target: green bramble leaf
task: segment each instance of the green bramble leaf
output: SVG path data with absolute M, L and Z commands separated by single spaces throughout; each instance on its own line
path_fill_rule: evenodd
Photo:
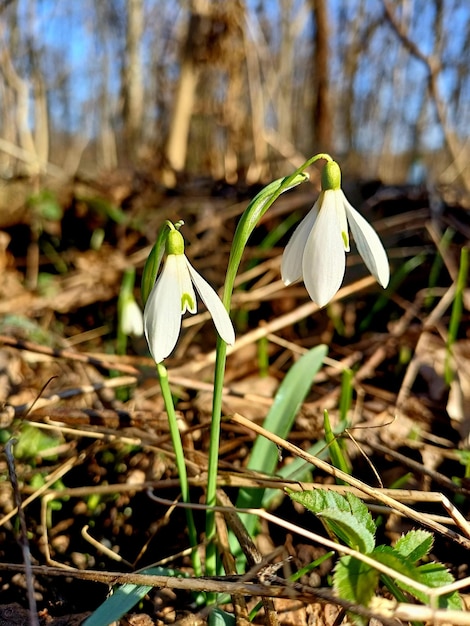
M 375 547 L 375 525 L 369 511 L 362 501 L 351 493 L 344 496 L 332 491 L 324 490 L 314 490 L 301 492 L 293 492 L 289 494 L 292 500 L 298 502 L 319 517 L 328 530 L 348 546 L 368 555 Z
M 414 563 L 422 559 L 430 552 L 434 540 L 432 534 L 423 530 L 412 530 L 399 538 L 394 547 L 395 552 L 399 554 L 409 562 Z
M 450 584 L 455 581 L 452 575 L 444 565 L 438 562 L 431 562 L 418 567 L 417 569 L 420 582 L 421 582 L 433 588 L 438 588 Z M 438 607 L 441 609 L 463 610 L 462 600 L 458 592 L 454 592 L 449 594 L 443 595 L 438 598 Z
M 375 593 L 379 580 L 379 572 L 372 567 L 353 557 L 347 555 L 340 558 L 335 568 L 333 578 L 333 586 L 335 591 L 341 598 L 367 607 L 371 599 Z M 368 619 L 359 615 L 350 614 L 351 619 L 359 626 L 366 626 Z
M 375 549 L 371 555 L 374 559 L 415 581 L 432 588 L 438 588 L 454 582 L 454 578 L 443 564 L 436 562 L 429 563 L 419 566 L 417 566 L 394 548 L 387 546 L 380 546 Z M 456 591 L 455 592 L 438 597 L 438 607 L 442 609 L 454 609 L 458 610 L 462 609 L 462 604 L 460 596 Z M 412 586 L 394 579 L 394 584 L 411 595 L 418 600 L 425 604 L 430 604 L 430 598 L 428 594 L 416 589 Z

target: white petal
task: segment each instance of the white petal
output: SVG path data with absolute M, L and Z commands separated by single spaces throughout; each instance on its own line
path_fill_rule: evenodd
M 284 251 L 281 263 L 281 277 L 285 285 L 294 283 L 302 278 L 302 259 L 306 243 L 314 224 L 318 214 L 318 207 L 321 201 L 322 195 L 321 193 L 318 199 L 312 208 L 298 225 L 295 230 Z
M 213 289 L 191 265 L 185 257 L 187 266 L 193 282 L 200 296 L 212 317 L 216 328 L 219 335 L 227 344 L 232 345 L 235 341 L 235 333 L 228 313 L 217 294 Z
M 388 285 L 390 276 L 389 264 L 385 250 L 377 234 L 371 225 L 346 200 L 345 207 L 349 223 L 357 248 L 367 267 L 371 273 L 379 283 L 384 288 Z
M 143 318 L 141 309 L 133 298 L 130 298 L 124 303 L 121 324 L 122 332 L 127 335 L 142 336 L 143 332 Z
M 340 287 L 344 276 L 345 268 L 345 248 L 342 233 L 341 204 L 342 198 L 333 190 L 333 195 L 325 192 L 318 216 L 305 247 L 303 258 L 303 280 L 311 298 L 321 307 L 327 304 Z
M 151 291 L 144 310 L 144 329 L 150 352 L 155 362 L 159 363 L 173 351 L 179 335 L 181 326 L 181 287 L 179 279 L 177 256 L 173 255 L 168 255 L 161 274 Z
M 342 190 L 341 189 L 337 190 L 327 190 L 324 194 L 330 194 L 334 199 L 337 214 L 340 225 L 340 229 L 345 251 L 349 252 L 350 248 L 349 241 L 349 235 L 347 218 L 345 209 L 347 204 L 349 204 Z M 327 195 L 329 202 L 330 199 Z

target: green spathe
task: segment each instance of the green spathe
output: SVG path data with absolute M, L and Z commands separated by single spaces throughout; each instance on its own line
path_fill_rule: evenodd
M 337 190 L 341 189 L 341 171 L 339 166 L 337 162 L 331 161 L 332 162 L 327 162 L 322 171 L 321 176 L 321 187 L 323 191 L 328 190 Z

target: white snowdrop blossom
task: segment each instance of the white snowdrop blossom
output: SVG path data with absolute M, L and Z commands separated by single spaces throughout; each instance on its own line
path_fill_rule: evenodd
M 141 309 L 133 297 L 132 296 L 125 299 L 122 310 L 121 327 L 122 332 L 127 335 L 142 336 L 143 334 L 143 317 Z
M 181 327 L 181 319 L 186 311 L 195 314 L 197 310 L 196 298 L 193 284 L 212 317 L 217 331 L 222 339 L 228 344 L 233 344 L 235 340 L 234 330 L 228 313 L 215 291 L 190 264 L 184 253 L 184 241 L 182 235 L 174 228 L 169 232 L 166 242 L 166 251 L 167 255 L 162 272 L 152 288 L 144 309 L 144 329 L 150 352 L 156 363 L 163 361 L 173 350 L 177 342 Z
M 311 298 L 321 307 L 326 305 L 340 288 L 345 272 L 345 253 L 350 250 L 348 228 L 348 223 L 351 230 L 358 250 L 368 269 L 383 288 L 388 285 L 390 273 L 386 252 L 376 232 L 372 227 L 347 200 L 341 188 L 341 172 L 338 164 L 332 160 L 326 164 L 322 172 L 322 190 L 313 207 L 297 227 L 284 251 L 281 266 L 281 274 L 283 282 L 288 285 L 302 279 Z

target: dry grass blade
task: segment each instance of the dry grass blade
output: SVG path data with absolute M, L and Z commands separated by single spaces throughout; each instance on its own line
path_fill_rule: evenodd
M 415 521 L 428 527 L 432 530 L 450 539 L 465 548 L 470 550 L 470 540 L 449 529 L 444 526 L 429 519 L 424 519 L 421 513 L 417 513 L 412 509 L 380 491 L 373 488 L 367 485 L 361 481 L 335 468 L 326 462 L 316 457 L 312 456 L 296 446 L 269 432 L 238 414 L 231 416 L 232 421 L 249 429 L 254 431 L 270 440 L 282 448 L 287 450 L 292 454 L 299 457 L 337 479 L 341 480 L 354 487 L 376 500 L 384 504 L 393 510 L 406 516 Z

